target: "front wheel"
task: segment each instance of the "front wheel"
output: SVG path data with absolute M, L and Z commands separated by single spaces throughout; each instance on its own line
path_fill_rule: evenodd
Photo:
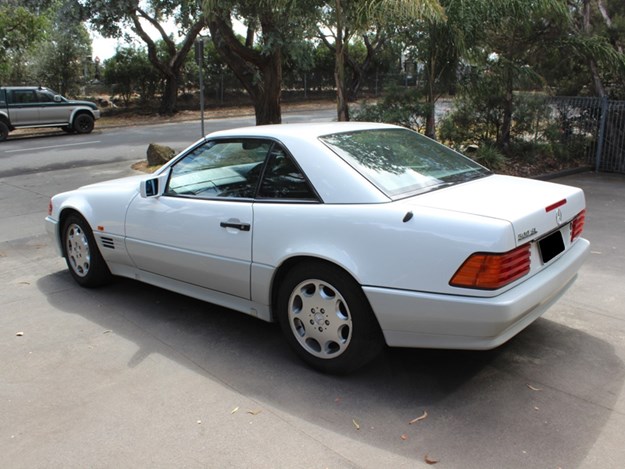
M 289 272 L 279 289 L 277 311 L 281 327 L 289 343 L 298 355 L 311 366 L 323 372 L 337 374 L 348 373 L 364 365 L 378 355 L 383 346 L 382 334 L 367 299 L 359 285 L 345 272 L 333 266 L 316 262 L 298 265 Z
M 94 126 L 94 120 L 92 116 L 88 114 L 84 113 L 76 116 L 73 122 L 72 126 L 75 131 L 80 134 L 85 134 L 89 133 L 93 130 Z
M 91 229 L 85 219 L 75 213 L 67 217 L 63 224 L 62 232 L 63 253 L 70 272 L 75 281 L 81 285 L 87 287 L 95 287 L 108 283 L 112 277 L 107 265 L 101 255 L 97 246 Z

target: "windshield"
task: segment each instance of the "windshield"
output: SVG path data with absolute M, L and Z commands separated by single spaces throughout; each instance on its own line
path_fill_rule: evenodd
M 323 142 L 374 185 L 390 198 L 396 199 L 479 178 L 491 174 L 488 170 L 466 157 L 428 138 L 407 129 L 372 129 L 345 133 L 331 134 L 319 138 Z

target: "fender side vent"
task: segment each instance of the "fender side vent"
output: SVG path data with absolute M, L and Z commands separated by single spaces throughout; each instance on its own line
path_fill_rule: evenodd
M 108 237 L 101 237 L 100 239 L 103 247 L 115 250 L 115 244 L 113 239 Z

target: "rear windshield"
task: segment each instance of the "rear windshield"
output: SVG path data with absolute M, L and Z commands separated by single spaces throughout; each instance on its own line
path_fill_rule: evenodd
M 394 199 L 410 196 L 451 185 L 483 177 L 491 174 L 488 170 L 470 159 L 433 140 L 407 129 L 372 129 L 359 131 L 331 134 L 319 138 L 324 143 L 386 195 Z

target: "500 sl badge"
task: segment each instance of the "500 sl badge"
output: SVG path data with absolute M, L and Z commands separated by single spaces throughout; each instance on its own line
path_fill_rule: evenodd
M 517 240 L 520 241 L 521 241 L 538 233 L 536 228 L 531 228 L 533 229 L 527 230 L 525 232 L 518 234 L 518 236 Z

